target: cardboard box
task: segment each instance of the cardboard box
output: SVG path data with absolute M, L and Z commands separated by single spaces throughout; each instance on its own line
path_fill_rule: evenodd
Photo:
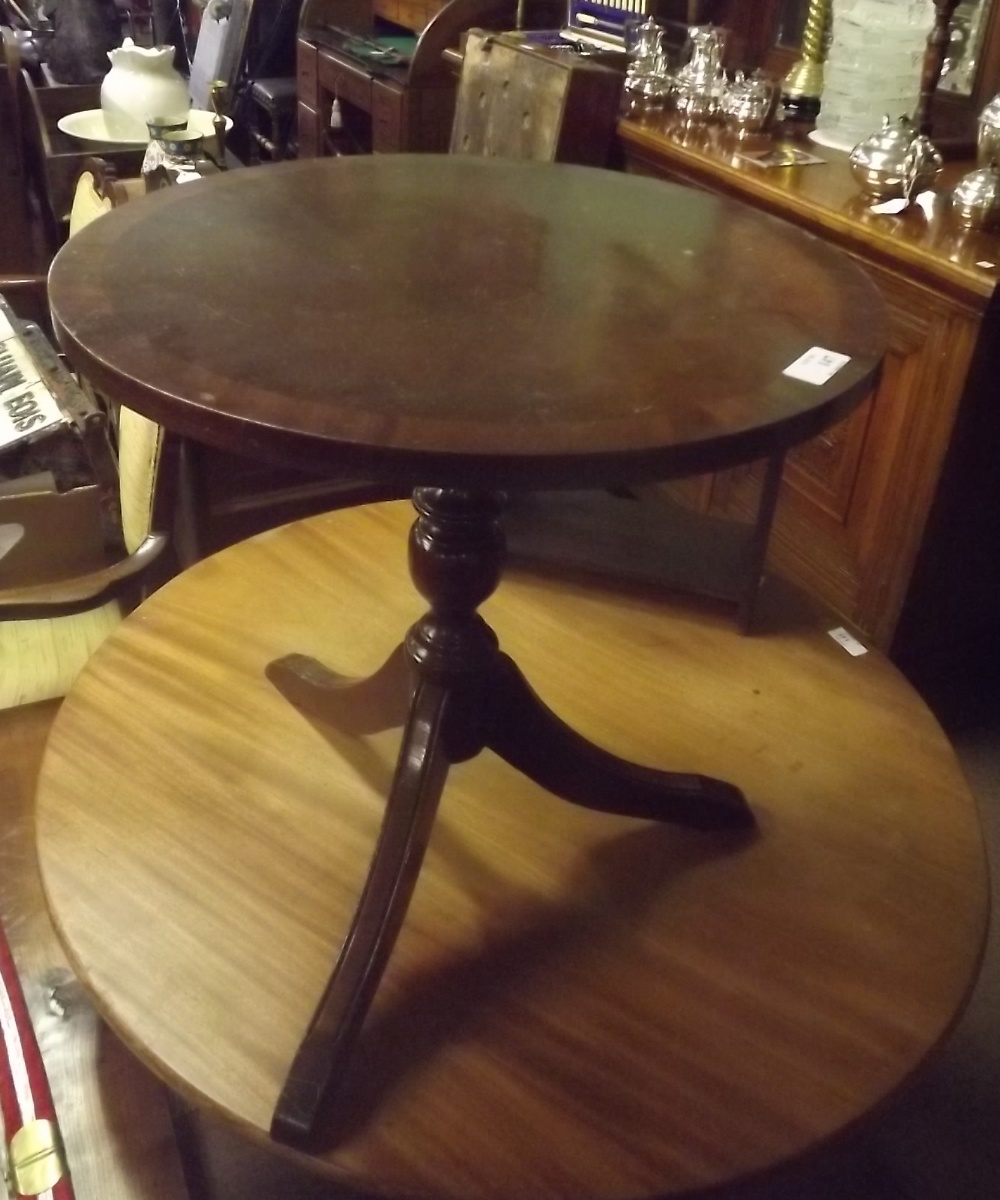
M 107 562 L 103 539 L 101 515 L 102 494 L 97 484 L 62 492 L 47 490 L 0 495 L 0 590 L 69 578 L 105 566 Z
M 48 456 L 52 463 L 84 456 L 81 429 L 86 417 L 73 420 L 74 409 L 82 412 L 83 396 L 37 328 L 19 318 L 0 295 L 0 477 L 5 476 L 0 483 L 0 589 L 70 578 L 106 565 L 102 510 L 104 497 L 90 470 L 60 480 L 48 461 L 35 466 L 30 475 L 24 476 L 26 447 L 35 459 L 47 457 L 36 450 L 40 443 L 53 446 L 54 453 Z M 68 437 L 77 442 L 76 455 L 59 455 L 57 441 Z

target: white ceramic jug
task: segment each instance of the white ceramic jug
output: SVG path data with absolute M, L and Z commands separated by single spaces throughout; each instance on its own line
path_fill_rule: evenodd
M 112 66 L 101 85 L 101 106 L 108 133 L 114 140 L 148 141 L 147 121 L 155 118 L 170 121 L 186 121 L 190 103 L 186 81 L 173 67 L 174 48 L 169 46 L 147 48 L 136 46 L 131 38 L 125 38 L 121 46 L 108 52 Z

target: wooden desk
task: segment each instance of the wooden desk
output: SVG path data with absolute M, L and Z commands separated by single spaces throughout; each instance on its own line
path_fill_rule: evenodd
M 598 813 L 554 800 L 490 753 L 454 769 L 406 923 L 341 1092 L 341 1121 L 324 1124 L 318 1151 L 297 1159 L 353 1192 L 460 1200 L 631 1200 L 732 1181 L 816 1147 L 888 1097 L 950 1030 L 975 977 L 987 920 L 987 879 L 975 807 L 953 752 L 918 696 L 878 653 L 851 658 L 810 614 L 762 605 L 758 636 L 736 637 L 726 615 L 628 590 L 555 584 L 512 573 L 483 610 L 545 699 L 587 735 L 642 762 L 724 773 L 744 787 L 760 820 L 757 837 L 727 837 Z M 77 972 L 118 1034 L 173 1087 L 263 1142 L 289 1065 L 353 914 L 378 829 L 398 739 L 390 733 L 354 739 L 303 718 L 264 679 L 267 662 L 297 647 L 361 676 L 379 663 L 422 604 L 407 582 L 403 547 L 412 512 L 405 502 L 320 516 L 238 545 L 178 576 L 142 606 L 100 650 L 63 706 L 49 741 L 37 797 L 38 850 L 48 903 Z
M 768 144 L 765 139 L 740 143 L 716 126 L 682 128 L 672 116 L 621 120 L 618 138 L 629 170 L 685 182 L 712 193 L 738 198 L 844 249 L 865 268 L 886 300 L 892 325 L 888 363 L 877 393 L 845 423 L 791 452 L 770 542 L 772 562 L 783 574 L 806 587 L 908 668 L 927 672 L 943 655 L 1000 635 L 996 616 L 1000 594 L 1000 569 L 995 552 L 1000 487 L 991 449 L 1000 437 L 995 399 L 1000 356 L 1000 307 L 996 298 L 1000 258 L 1000 235 L 962 230 L 948 212 L 947 191 L 973 164 L 949 163 L 934 196 L 901 217 L 872 214 L 861 195 L 843 152 L 805 143 L 825 164 L 770 171 L 740 161 L 738 150 Z M 687 502 L 718 516 L 747 512 L 755 496 L 754 470 L 747 468 L 688 487 Z
M 302 10 L 297 45 L 297 115 L 299 154 L 308 157 L 347 152 L 446 152 L 450 141 L 458 76 L 454 67 L 445 61 L 445 51 L 458 46 L 462 32 L 474 26 L 489 29 L 513 29 L 516 17 L 515 0 L 375 0 L 308 0 Z M 416 34 L 409 58 L 397 65 L 375 64 L 352 50 L 352 35 L 399 34 L 409 30 Z M 526 0 L 527 28 L 557 27 L 566 11 L 551 0 Z M 331 106 L 338 99 L 342 125 L 339 131 L 330 131 Z
M 162 193 L 86 228 L 54 261 L 49 277 L 54 326 L 71 359 L 107 394 L 197 439 L 412 487 L 419 515 L 410 537 L 411 576 L 429 606 L 375 675 L 348 688 L 330 665 L 290 651 L 271 676 L 292 702 L 327 721 L 406 727 L 381 836 L 357 918 L 275 1114 L 276 1135 L 307 1137 L 328 1084 L 339 1077 L 404 917 L 449 768 L 489 748 L 557 796 L 597 809 L 715 828 L 748 827 L 754 820 L 738 787 L 723 779 L 680 771 L 643 771 L 582 739 L 544 705 L 476 611 L 501 579 L 504 560 L 502 509 L 508 489 L 587 487 L 674 477 L 780 453 L 842 418 L 869 394 L 886 345 L 883 307 L 868 279 L 842 255 L 743 206 L 702 200 L 679 188 L 598 169 L 456 156 L 392 155 L 280 164 Z M 787 369 L 820 346 L 841 356 L 835 371 L 804 380 Z M 762 290 L 773 260 L 783 267 Z M 270 252 L 247 257 L 248 242 Z

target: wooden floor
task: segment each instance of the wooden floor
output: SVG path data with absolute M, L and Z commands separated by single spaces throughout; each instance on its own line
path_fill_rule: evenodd
M 143 1068 L 98 1018 L 67 964 L 45 909 L 35 854 L 33 812 L 34 789 L 45 741 L 59 704 L 58 700 L 0 711 L 0 917 L 12 950 L 43 1056 L 65 1144 L 77 1200 L 183 1200 L 187 1193 L 165 1088 Z

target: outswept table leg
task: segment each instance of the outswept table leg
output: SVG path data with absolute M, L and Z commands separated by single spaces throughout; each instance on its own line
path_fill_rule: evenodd
M 542 702 L 511 658 L 501 654 L 485 700 L 490 714 L 484 744 L 539 785 L 568 801 L 599 811 L 675 823 L 699 829 L 748 829 L 754 827 L 754 817 L 741 791 L 732 784 L 703 775 L 665 771 L 634 764 L 611 753 L 578 734 Z
M 423 860 L 449 765 L 441 743 L 442 722 L 449 698 L 448 688 L 432 683 L 420 683 L 414 696 L 380 833 L 358 908 L 335 968 L 285 1082 L 272 1119 L 271 1134 L 280 1141 L 296 1141 L 309 1137 L 321 1105 L 327 1098 L 331 1080 L 342 1073 L 342 1068 L 367 1012 L 405 916 Z

